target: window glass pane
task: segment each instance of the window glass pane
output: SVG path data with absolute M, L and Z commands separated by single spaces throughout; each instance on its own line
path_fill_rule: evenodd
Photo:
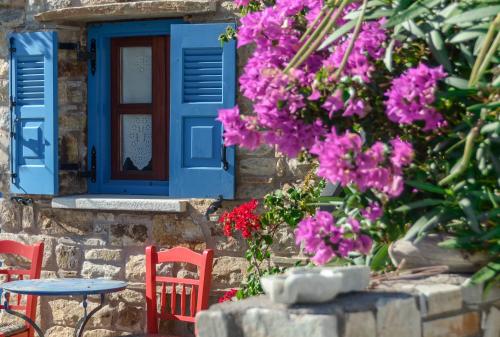
M 121 126 L 122 134 L 121 155 L 122 171 L 152 171 L 152 119 L 151 115 L 143 114 L 123 114 L 121 117 Z
M 121 56 L 121 66 L 122 64 L 121 75 L 122 84 L 121 103 L 125 104 L 130 103 L 151 103 L 152 99 L 152 47 L 123 47 L 120 52 Z

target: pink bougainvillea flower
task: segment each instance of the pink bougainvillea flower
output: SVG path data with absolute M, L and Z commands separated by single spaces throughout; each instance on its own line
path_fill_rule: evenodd
M 386 107 L 386 114 L 391 121 L 401 124 L 411 124 L 417 121 L 423 121 L 425 124 L 423 131 L 430 131 L 440 127 L 444 121 L 443 116 L 432 106 L 435 102 L 438 81 L 444 79 L 447 75 L 444 71 L 442 66 L 431 68 L 421 62 L 417 67 L 409 69 L 399 77 L 393 80 L 391 88 L 387 91 L 385 95 L 387 99 L 385 103 Z

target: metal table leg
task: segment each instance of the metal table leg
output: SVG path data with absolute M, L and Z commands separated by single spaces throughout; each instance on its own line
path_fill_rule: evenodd
M 77 337 L 81 337 L 85 328 L 86 325 L 92 316 L 98 311 L 103 308 L 105 301 L 105 294 L 101 294 L 100 297 L 100 303 L 98 306 L 88 313 L 87 310 L 88 303 L 87 302 L 87 297 L 88 296 L 84 295 L 82 305 L 84 309 L 84 315 L 78 322 L 75 328 L 75 331 L 74 336 Z
M 22 319 L 30 325 L 35 330 L 39 337 L 45 337 L 44 333 L 42 331 L 38 325 L 31 319 L 25 315 L 19 312 L 10 309 L 8 298 L 9 293 L 5 293 L 4 298 L 4 310 L 8 313 L 12 315 Z

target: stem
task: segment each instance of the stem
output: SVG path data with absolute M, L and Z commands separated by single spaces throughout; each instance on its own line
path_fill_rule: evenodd
M 285 73 L 289 71 L 290 69 L 294 67 L 295 64 L 299 58 L 306 50 L 314 40 L 321 32 L 327 25 L 328 21 L 328 20 L 333 14 L 335 10 L 333 8 L 329 10 L 328 11 L 325 17 L 324 17 L 319 25 L 308 40 L 303 44 L 292 59 L 287 66 L 284 71 Z
M 440 181 L 439 181 L 438 185 L 441 186 L 449 184 L 449 183 L 459 176 L 464 173 L 468 166 L 471 158 L 474 147 L 474 142 L 479 133 L 479 125 L 477 125 L 471 129 L 466 138 L 464 153 L 456 170 L 452 172 L 447 176 Z
M 494 55 L 497 51 L 500 44 L 500 32 L 498 32 L 496 37 L 492 45 L 479 69 L 474 83 L 471 83 L 474 85 L 479 81 L 489 65 Z
M 299 43 L 303 43 L 306 39 L 308 35 L 312 32 L 314 28 L 318 23 L 325 13 L 326 13 L 327 7 L 323 7 L 318 15 L 311 25 L 307 28 L 306 32 L 305 32 L 299 41 Z
M 469 87 L 473 86 L 478 81 L 477 77 L 480 66 L 489 49 L 490 44 L 492 41 L 495 33 L 496 27 L 500 22 L 500 15 L 499 13 L 490 26 L 485 39 L 483 43 L 483 46 L 474 64 L 469 81 Z
M 332 30 L 346 5 L 351 1 L 349 0 L 343 0 L 336 12 L 333 16 L 331 20 L 328 24 L 325 29 L 321 31 L 319 35 L 309 47 L 306 52 L 302 55 L 293 67 L 298 67 L 318 48 L 326 34 Z M 291 68 L 290 65 L 286 68 Z
M 333 76 L 334 79 L 337 79 L 341 74 L 347 64 L 349 56 L 354 48 L 355 43 L 360 33 L 361 28 L 362 24 L 365 14 L 367 6 L 367 0 L 364 0 L 362 5 L 362 9 L 354 30 L 351 40 L 339 67 L 336 71 Z

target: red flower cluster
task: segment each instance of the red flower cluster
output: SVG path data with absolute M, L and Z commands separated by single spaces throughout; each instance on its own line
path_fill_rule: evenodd
M 220 303 L 233 300 L 231 299 L 236 296 L 238 290 L 236 289 L 232 289 L 227 291 L 226 291 L 223 296 L 218 299 L 219 304 Z
M 254 213 L 256 209 L 258 204 L 257 200 L 254 199 L 250 201 L 235 208 L 230 212 L 224 212 L 220 218 L 218 222 L 224 226 L 224 234 L 227 236 L 231 236 L 234 230 L 240 230 L 244 238 L 250 238 L 253 232 L 259 230 L 261 226 L 260 220 L 258 215 Z

